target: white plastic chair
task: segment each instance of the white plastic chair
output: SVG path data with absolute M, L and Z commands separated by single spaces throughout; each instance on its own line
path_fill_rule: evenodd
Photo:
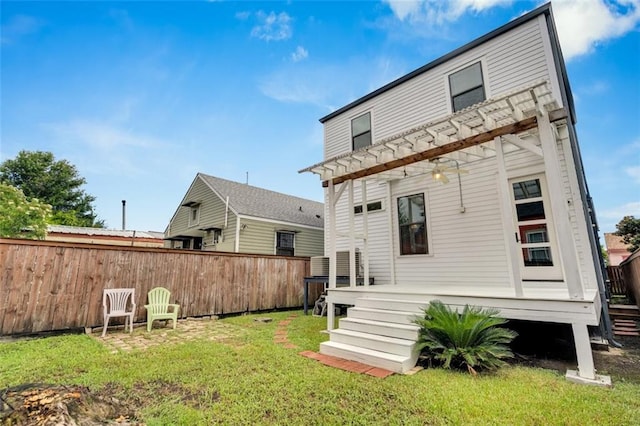
M 119 289 L 103 289 L 103 307 L 104 323 L 102 337 L 106 335 L 109 319 L 112 317 L 125 317 L 125 332 L 127 328 L 127 320 L 130 327 L 130 332 L 133 332 L 133 321 L 136 308 L 135 299 L 135 288 L 121 288 Z M 130 304 L 131 309 L 127 310 Z

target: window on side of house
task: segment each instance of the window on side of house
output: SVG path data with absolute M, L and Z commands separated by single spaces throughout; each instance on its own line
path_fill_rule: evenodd
M 352 147 L 354 151 L 372 144 L 371 119 L 371 115 L 369 112 L 355 118 L 351 121 L 352 141 Z
M 374 201 L 376 202 L 367 203 L 367 212 L 370 212 L 382 210 L 382 201 Z M 360 204 L 354 206 L 354 214 L 362 214 L 363 210 L 363 206 Z
M 449 75 L 449 84 L 451 95 L 453 112 L 459 111 L 467 107 L 486 100 L 481 65 L 480 61 L 467 67 Z
M 189 226 L 195 226 L 199 224 L 200 206 L 201 205 L 197 205 L 190 207 L 189 220 Z
M 424 195 L 423 193 L 406 196 L 397 198 L 398 208 L 398 216 L 400 243 L 400 255 L 427 254 L 428 250 L 426 218 Z
M 294 256 L 295 233 L 291 232 L 284 232 L 278 231 L 276 234 L 276 255 Z

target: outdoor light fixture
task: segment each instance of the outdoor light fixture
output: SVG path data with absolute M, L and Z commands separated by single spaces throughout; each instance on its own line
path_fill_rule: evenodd
M 458 175 L 458 182 L 460 202 L 460 213 L 464 213 L 466 209 L 463 203 L 462 188 L 460 174 L 467 173 L 467 170 L 460 169 L 458 161 L 453 159 L 448 159 L 436 158 L 431 161 L 435 164 L 431 172 L 432 178 L 435 182 L 439 182 L 445 184 L 449 182 L 448 178 L 445 174 L 445 172 L 450 172 L 454 173 Z M 455 162 L 455 168 L 453 167 L 443 166 L 443 162 Z

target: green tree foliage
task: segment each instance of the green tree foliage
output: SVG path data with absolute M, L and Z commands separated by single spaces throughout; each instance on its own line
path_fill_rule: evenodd
M 7 160 L 0 164 L 0 181 L 20 189 L 29 200 L 35 198 L 51 205 L 53 210 L 50 223 L 73 226 L 104 227 L 104 221 L 97 221 L 93 205 L 96 198 L 88 194 L 81 188 L 87 181 L 79 175 L 76 167 L 65 160 L 56 161 L 52 153 L 40 151 L 20 151 L 16 158 Z
M 624 243 L 629 245 L 629 251 L 633 252 L 639 248 L 640 248 L 640 218 L 637 219 L 633 216 L 625 216 L 616 226 L 617 231 L 615 234 L 622 237 Z
M 13 238 L 44 239 L 47 231 L 47 220 L 51 213 L 51 206 L 36 199 L 28 200 L 20 189 L 14 187 L 6 184 L 0 183 L 0 237 L 5 238 Z
M 506 364 L 502 359 L 514 356 L 507 345 L 518 335 L 514 331 L 501 327 L 507 320 L 497 317 L 498 311 L 490 309 L 483 310 L 479 308 L 466 305 L 461 313 L 456 312 L 438 300 L 431 302 L 424 310 L 424 318 L 419 318 L 414 321 L 420 327 L 419 338 L 417 344 L 423 355 L 446 368 L 465 369 L 475 375 L 477 369 L 494 370 Z

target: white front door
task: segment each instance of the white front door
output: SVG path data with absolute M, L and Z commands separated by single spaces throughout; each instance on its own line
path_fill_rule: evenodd
M 544 175 L 536 175 L 523 178 L 519 178 L 510 180 L 511 196 L 514 207 L 514 217 L 516 229 L 515 239 L 518 245 L 520 256 L 521 275 L 523 280 L 562 280 L 561 263 L 559 257 L 550 207 Z

